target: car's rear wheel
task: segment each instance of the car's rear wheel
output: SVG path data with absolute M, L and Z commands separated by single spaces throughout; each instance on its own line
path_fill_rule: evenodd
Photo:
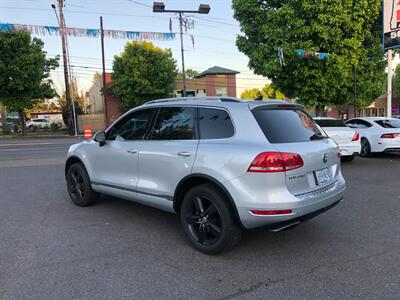
M 371 152 L 371 148 L 369 142 L 366 138 L 362 138 L 361 141 L 361 147 L 360 156 L 365 157 L 369 156 Z
M 207 254 L 216 254 L 232 248 L 241 239 L 241 231 L 234 219 L 233 211 L 226 199 L 225 195 L 211 184 L 204 184 L 192 188 L 184 197 L 181 207 L 181 221 L 185 234 L 193 246 L 198 250 Z
M 73 203 L 78 206 L 88 206 L 94 204 L 98 200 L 99 194 L 92 190 L 89 177 L 84 167 L 79 163 L 75 163 L 70 166 L 67 173 L 67 184 L 68 192 Z

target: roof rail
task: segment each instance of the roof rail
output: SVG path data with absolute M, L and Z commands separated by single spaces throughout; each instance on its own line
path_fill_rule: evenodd
M 221 96 L 222 97 L 216 96 L 208 96 L 210 97 L 204 96 L 206 97 L 188 97 L 172 98 L 168 98 L 156 100 L 148 101 L 150 102 L 145 103 L 145 105 L 147 104 L 162 103 L 167 102 L 186 101 L 205 101 L 203 100 L 210 101 L 231 102 L 240 102 L 242 101 L 238 99 L 233 97 L 229 97 Z

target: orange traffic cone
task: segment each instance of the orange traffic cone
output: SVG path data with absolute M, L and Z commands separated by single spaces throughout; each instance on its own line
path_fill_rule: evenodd
M 92 137 L 92 127 L 87 125 L 85 125 L 84 128 L 84 139 L 91 139 Z

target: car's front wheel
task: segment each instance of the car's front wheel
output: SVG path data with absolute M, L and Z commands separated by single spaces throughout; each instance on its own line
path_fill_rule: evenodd
M 73 203 L 78 206 L 88 206 L 93 204 L 97 201 L 99 196 L 96 192 L 92 190 L 89 177 L 84 167 L 79 163 L 75 163 L 70 166 L 67 173 L 67 186 L 69 195 Z
M 181 207 L 181 221 L 185 234 L 193 246 L 200 251 L 207 254 L 216 254 L 232 248 L 241 239 L 241 231 L 234 219 L 234 213 L 227 201 L 225 195 L 211 184 L 204 184 L 192 188 L 184 197 Z

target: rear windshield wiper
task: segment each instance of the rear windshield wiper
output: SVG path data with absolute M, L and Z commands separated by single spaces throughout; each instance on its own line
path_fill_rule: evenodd
M 318 140 L 326 138 L 326 136 L 320 135 L 314 133 L 310 138 L 310 140 Z

